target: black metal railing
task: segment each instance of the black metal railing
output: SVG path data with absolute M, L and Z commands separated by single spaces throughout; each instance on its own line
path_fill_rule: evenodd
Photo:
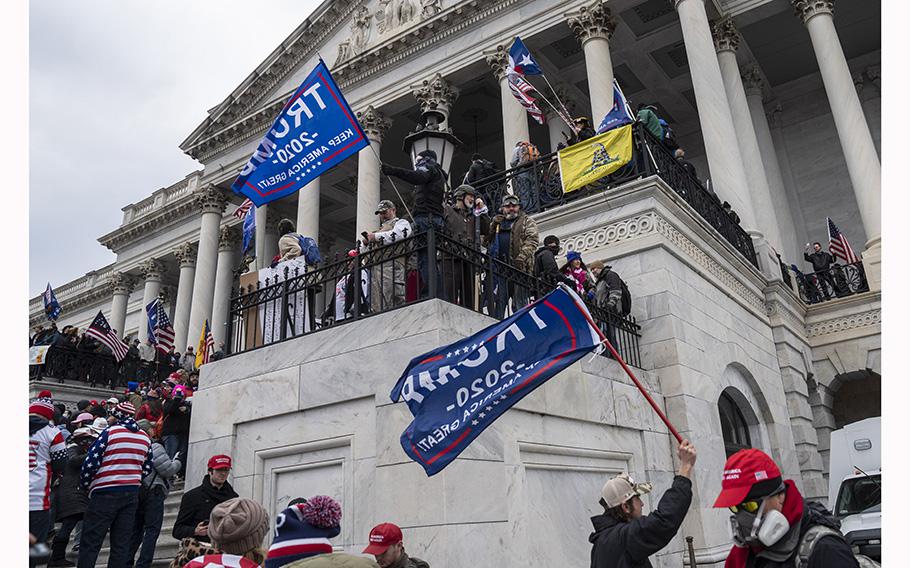
M 43 365 L 29 365 L 29 380 L 50 379 L 62 383 L 69 381 L 82 383 L 87 386 L 112 388 L 124 386 L 130 381 L 143 381 L 162 380 L 177 368 L 166 365 L 126 359 L 118 363 L 112 354 L 80 350 L 72 347 L 52 345 L 48 350 Z
M 434 298 L 441 299 L 498 319 L 504 318 L 551 290 L 552 286 L 538 278 L 485 253 L 472 242 L 460 241 L 433 229 L 364 251 L 358 255 L 307 270 L 287 268 L 277 275 L 248 289 L 242 289 L 232 298 L 228 326 L 228 354 L 233 355 L 403 307 Z M 640 327 L 631 316 L 623 317 L 586 302 L 595 320 L 610 338 L 620 355 L 631 365 L 641 367 L 639 348 Z
M 814 304 L 855 294 L 869 291 L 869 287 L 862 262 L 843 265 L 835 264 L 829 269 L 806 274 L 799 271 L 795 266 L 790 267 L 796 275 L 796 282 L 800 297 L 806 304 Z
M 678 162 L 670 151 L 637 122 L 633 127 L 633 157 L 631 161 L 612 174 L 582 188 L 568 193 L 563 192 L 556 152 L 543 155 L 537 159 L 474 182 L 474 188 L 493 212 L 507 192 L 518 196 L 526 213 L 534 213 L 546 210 L 580 198 L 611 189 L 643 176 L 658 175 L 728 242 L 753 265 L 759 267 L 751 237 L 731 217 L 723 208 L 719 197 L 705 189 L 700 180 L 693 176 Z

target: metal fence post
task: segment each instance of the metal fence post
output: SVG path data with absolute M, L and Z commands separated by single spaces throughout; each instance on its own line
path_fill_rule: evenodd
M 280 320 L 280 329 L 279 336 L 280 340 L 285 340 L 287 337 L 287 326 L 289 318 L 287 298 L 288 300 L 288 288 L 289 268 L 286 266 L 284 270 L 284 278 L 282 282 L 281 297 Z
M 428 298 L 437 298 L 437 272 L 436 243 L 435 229 L 432 224 L 428 227 L 427 238 L 427 260 Z
M 353 310 L 352 319 L 359 319 L 361 308 L 362 281 L 361 278 L 361 259 L 358 253 L 358 255 L 354 257 L 354 265 L 350 276 L 353 280 L 353 293 L 354 297 L 353 302 Z M 358 250 L 357 243 L 355 240 L 355 250 Z
M 239 305 L 239 298 L 234 298 L 234 290 L 233 287 L 230 294 L 228 318 L 226 323 L 225 348 L 225 356 L 232 354 L 234 345 L 233 332 L 235 312 L 235 306 Z

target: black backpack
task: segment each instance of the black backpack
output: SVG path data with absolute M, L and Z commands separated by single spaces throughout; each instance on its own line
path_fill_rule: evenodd
M 620 312 L 622 316 L 627 316 L 631 313 L 632 301 L 630 292 L 628 287 L 624 280 L 615 271 L 611 271 L 615 273 L 620 280 L 621 292 L 621 299 Z

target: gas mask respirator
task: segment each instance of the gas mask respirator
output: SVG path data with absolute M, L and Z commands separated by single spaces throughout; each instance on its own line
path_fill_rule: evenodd
M 733 532 L 733 538 L 737 545 L 742 546 L 754 544 L 759 544 L 765 547 L 771 547 L 787 534 L 790 529 L 790 524 L 782 513 L 776 510 L 765 511 L 767 501 L 765 498 L 756 512 L 750 513 L 742 509 L 738 510 L 730 519 Z

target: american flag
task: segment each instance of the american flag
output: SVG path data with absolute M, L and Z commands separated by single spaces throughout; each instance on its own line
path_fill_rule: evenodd
M 197 368 L 204 364 L 208 363 L 212 354 L 214 351 L 214 340 L 210 328 L 208 320 L 206 318 L 199 343 L 197 346 L 196 363 Z
M 95 338 L 110 348 L 118 362 L 122 361 L 126 357 L 128 350 L 127 344 L 122 341 L 112 329 L 100 310 L 96 317 L 88 328 L 85 333 L 90 336 Z
M 254 205 L 252 201 L 247 197 L 236 210 L 233 214 L 238 220 L 243 220 L 246 215 L 247 211 Z
M 509 86 L 514 96 L 533 118 L 540 124 L 544 124 L 544 115 L 540 108 L 536 105 L 536 100 L 528 94 L 535 89 L 530 83 L 525 80 L 517 73 L 508 73 L 507 75 Z
M 157 350 L 162 353 L 168 353 L 170 349 L 174 344 L 175 333 L 161 302 L 160 299 L 157 298 L 147 306 L 148 336 L 156 345 Z
M 834 257 L 843 259 L 846 264 L 852 264 L 860 261 L 856 255 L 846 238 L 839 230 L 830 218 L 826 218 L 829 236 L 829 250 Z

